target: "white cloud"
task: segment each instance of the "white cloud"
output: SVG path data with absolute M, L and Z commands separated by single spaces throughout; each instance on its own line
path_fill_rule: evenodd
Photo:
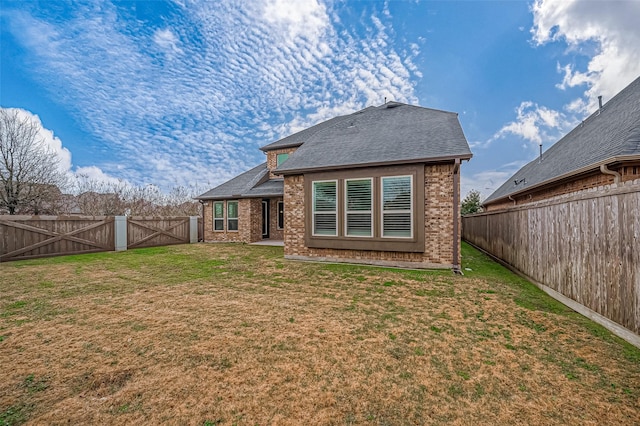
M 15 111 L 19 120 L 27 120 L 37 127 L 37 136 L 36 136 L 38 143 L 42 143 L 45 148 L 49 150 L 56 158 L 58 162 L 58 167 L 61 172 L 67 172 L 71 167 L 71 154 L 69 150 L 62 146 L 62 141 L 50 130 L 44 127 L 38 115 L 33 114 L 26 110 L 18 108 L 8 108 L 7 111 Z
M 44 127 L 38 115 L 36 115 L 26 110 L 18 108 L 9 108 L 8 110 L 17 112 L 19 120 L 27 119 L 37 128 L 37 141 L 40 143 L 54 155 L 58 161 L 58 167 L 61 172 L 67 175 L 69 182 L 73 182 L 76 177 L 82 176 L 96 182 L 113 183 L 119 183 L 121 180 L 107 174 L 97 166 L 80 167 L 73 170 L 72 165 L 72 155 L 68 148 L 63 146 L 61 139 L 54 135 L 53 131 Z M 65 190 L 69 188 L 61 188 Z
M 100 184 L 114 185 L 124 183 L 121 179 L 116 178 L 107 174 L 97 166 L 89 166 L 85 167 L 78 167 L 74 172 L 75 176 L 80 178 L 87 179 L 88 181 Z
M 574 65 L 568 64 L 563 66 L 559 65 L 559 70 L 564 73 L 563 81 L 557 86 L 562 89 L 583 85 L 587 86 L 582 102 L 572 102 L 569 110 L 584 113 L 593 112 L 597 106 L 597 98 L 600 94 L 607 100 L 613 96 L 640 75 L 640 26 L 637 21 L 640 16 L 640 1 L 618 1 L 612 2 L 569 0 L 536 0 L 532 6 L 534 25 L 531 31 L 534 42 L 540 45 L 552 42 L 565 42 L 573 52 L 577 52 L 587 43 L 596 43 L 596 52 L 590 58 L 585 69 L 576 69 Z
M 338 114 L 350 112 L 387 99 L 417 103 L 414 93 L 415 80 L 421 77 L 410 61 L 419 53 L 415 46 L 407 53 L 397 51 L 388 40 L 393 31 L 390 16 L 373 4 L 363 20 L 372 30 L 363 34 L 362 29 L 342 25 L 332 3 L 327 4 L 314 0 L 261 0 L 253 2 L 217 1 L 184 1 L 159 28 L 149 28 L 154 22 L 139 20 L 123 21 L 119 16 L 121 4 L 102 3 L 100 7 L 74 5 L 74 13 L 68 18 L 55 20 L 27 7 L 3 12 L 8 19 L 8 28 L 29 52 L 30 65 L 39 71 L 33 77 L 50 90 L 49 95 L 71 112 L 78 123 L 118 157 L 102 161 L 97 156 L 95 165 L 109 174 L 136 184 L 156 183 L 164 188 L 204 181 L 219 184 L 265 159 L 257 148 L 291 132 Z
M 165 52 L 170 55 L 182 53 L 182 50 L 179 46 L 179 40 L 172 30 L 167 28 L 165 29 L 160 29 L 156 30 L 153 36 L 153 41 Z
M 547 142 L 554 142 L 575 123 L 572 120 L 567 118 L 563 113 L 548 108 L 529 101 L 523 101 L 516 109 L 516 119 L 502 127 L 492 138 L 490 142 L 500 138 L 504 138 L 509 135 L 514 135 L 527 141 L 538 145 Z
M 290 42 L 299 37 L 305 37 L 315 44 L 323 36 L 329 25 L 329 19 L 326 6 L 316 0 L 299 0 L 295 1 L 285 0 L 269 0 L 264 2 L 261 12 L 265 20 L 280 27 L 282 35 L 286 35 Z

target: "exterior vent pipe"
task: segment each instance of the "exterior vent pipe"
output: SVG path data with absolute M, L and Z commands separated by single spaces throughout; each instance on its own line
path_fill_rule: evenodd
M 543 146 L 541 142 L 539 145 L 539 161 L 540 163 L 542 162 Z
M 600 96 L 598 96 L 599 105 L 599 109 L 602 110 L 603 106 L 602 99 L 603 98 L 601 94 Z

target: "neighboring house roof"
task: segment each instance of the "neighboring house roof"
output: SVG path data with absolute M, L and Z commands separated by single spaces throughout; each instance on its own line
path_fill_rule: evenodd
M 639 77 L 599 109 L 540 156 L 523 167 L 482 203 L 485 205 L 534 188 L 598 168 L 600 165 L 633 158 L 640 158 L 640 77 Z
M 216 187 L 195 198 L 198 199 L 216 199 L 247 198 L 273 196 L 283 196 L 284 190 L 283 179 L 273 179 L 269 180 L 269 172 L 265 162 L 242 174 Z
M 307 140 L 296 139 L 304 143 L 274 172 L 285 174 L 297 173 L 303 171 L 335 169 L 387 164 L 444 160 L 456 158 L 469 159 L 472 155 L 461 127 L 456 113 L 448 112 L 394 102 L 390 102 L 378 107 L 370 107 L 349 115 L 335 118 L 314 127 Z M 272 147 L 282 140 L 263 148 Z

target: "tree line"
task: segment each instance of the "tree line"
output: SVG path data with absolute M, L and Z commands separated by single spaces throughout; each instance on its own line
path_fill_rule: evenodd
M 185 216 L 200 215 L 201 205 L 191 198 L 199 193 L 198 188 L 177 186 L 166 194 L 154 185 L 134 186 L 122 181 L 114 182 L 106 182 L 93 179 L 86 175 L 70 176 L 59 167 L 59 158 L 39 135 L 39 126 L 28 117 L 22 117 L 17 110 L 0 108 L 0 214 L 66 215 L 75 214 L 99 216 L 104 215 L 153 216 Z

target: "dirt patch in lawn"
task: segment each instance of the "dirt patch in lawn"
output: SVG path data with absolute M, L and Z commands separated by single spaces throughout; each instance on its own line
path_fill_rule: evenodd
M 389 270 L 355 266 L 300 263 L 283 261 L 281 248 L 234 245 L 197 245 L 73 257 L 66 260 L 21 262 L 1 266 L 0 365 L 6 366 L 0 386 L 0 423 L 52 423 L 289 424 L 637 424 L 640 420 L 640 353 L 505 272 L 503 276 L 483 275 L 480 262 L 464 278 L 442 273 Z M 480 259 L 480 254 L 465 247 L 465 256 Z

